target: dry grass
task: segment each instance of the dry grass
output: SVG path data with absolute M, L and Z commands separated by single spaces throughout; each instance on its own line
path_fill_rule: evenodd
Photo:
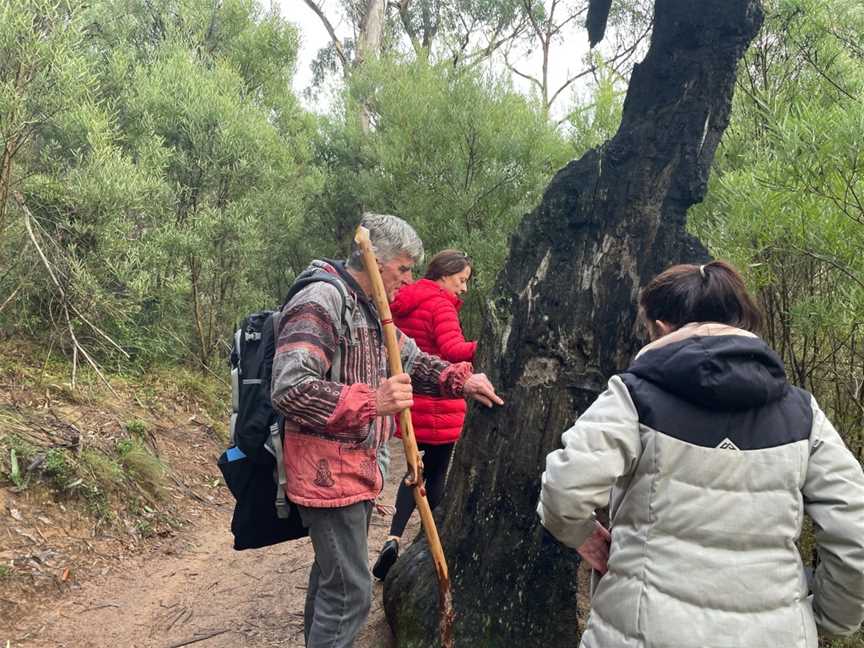
M 119 460 L 125 475 L 132 483 L 148 494 L 158 499 L 163 496 L 165 483 L 166 469 L 162 462 L 154 456 L 152 452 L 139 441 L 133 438 L 128 438 L 120 441 L 117 445 Z

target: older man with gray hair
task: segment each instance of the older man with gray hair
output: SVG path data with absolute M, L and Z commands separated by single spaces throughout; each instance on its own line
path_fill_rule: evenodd
M 451 364 L 421 351 L 410 337 L 398 334 L 404 374 L 388 377 L 387 358 L 379 317 L 372 299 L 372 280 L 363 267 L 360 250 L 354 245 L 348 262 L 314 261 L 300 277 L 307 284 L 287 303 L 275 320 L 277 341 L 273 365 L 272 402 L 285 417 L 284 458 L 287 476 L 286 494 L 298 507 L 303 521 L 309 530 L 315 554 L 309 580 L 304 617 L 307 647 L 349 648 L 366 620 L 371 603 L 371 578 L 368 566 L 367 534 L 374 500 L 382 490 L 386 460 L 386 444 L 394 430 L 394 415 L 413 404 L 412 392 L 453 397 L 471 397 L 489 406 L 503 403 L 484 374 L 474 374 L 470 363 Z M 400 287 L 411 282 L 413 266 L 423 260 L 423 244 L 414 229 L 396 216 L 364 213 L 361 224 L 368 229 L 389 301 Z

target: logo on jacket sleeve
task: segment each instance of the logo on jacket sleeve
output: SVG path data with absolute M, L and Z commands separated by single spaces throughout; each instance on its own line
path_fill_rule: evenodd
M 722 440 L 716 447 L 718 449 L 732 450 L 737 451 L 741 450 L 727 437 Z

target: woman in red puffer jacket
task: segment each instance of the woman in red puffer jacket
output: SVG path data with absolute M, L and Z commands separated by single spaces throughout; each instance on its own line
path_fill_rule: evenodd
M 465 340 L 458 317 L 462 302 L 459 296 L 467 291 L 467 284 L 472 272 L 471 259 L 462 252 L 455 250 L 443 250 L 430 259 L 424 278 L 399 290 L 391 308 L 394 322 L 401 331 L 415 340 L 420 349 L 450 362 L 473 361 L 477 342 Z M 419 450 L 423 453 L 424 476 L 429 504 L 433 510 L 442 498 L 447 470 L 454 445 L 461 433 L 466 411 L 465 400 L 414 394 L 411 415 Z M 389 535 L 371 572 L 382 581 L 398 556 L 400 538 L 415 507 L 412 491 L 402 483 L 397 493 L 396 509 Z

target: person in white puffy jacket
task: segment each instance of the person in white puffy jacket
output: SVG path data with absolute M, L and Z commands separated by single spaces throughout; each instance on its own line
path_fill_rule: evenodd
M 703 265 L 677 265 L 661 273 L 641 292 L 640 311 L 653 340 L 562 436 L 563 448 L 547 455 L 538 510 L 543 525 L 557 540 L 579 551 L 601 577 L 593 589 L 590 617 L 580 643 L 581 648 L 817 648 L 819 635 L 854 634 L 864 618 L 864 473 L 810 393 L 788 384 L 780 357 L 752 332 L 759 326 L 760 314 L 737 272 L 727 263 L 716 261 Z M 805 512 L 813 519 L 819 560 L 810 589 L 796 545 Z M 610 506 L 610 531 L 595 522 L 595 509 Z

